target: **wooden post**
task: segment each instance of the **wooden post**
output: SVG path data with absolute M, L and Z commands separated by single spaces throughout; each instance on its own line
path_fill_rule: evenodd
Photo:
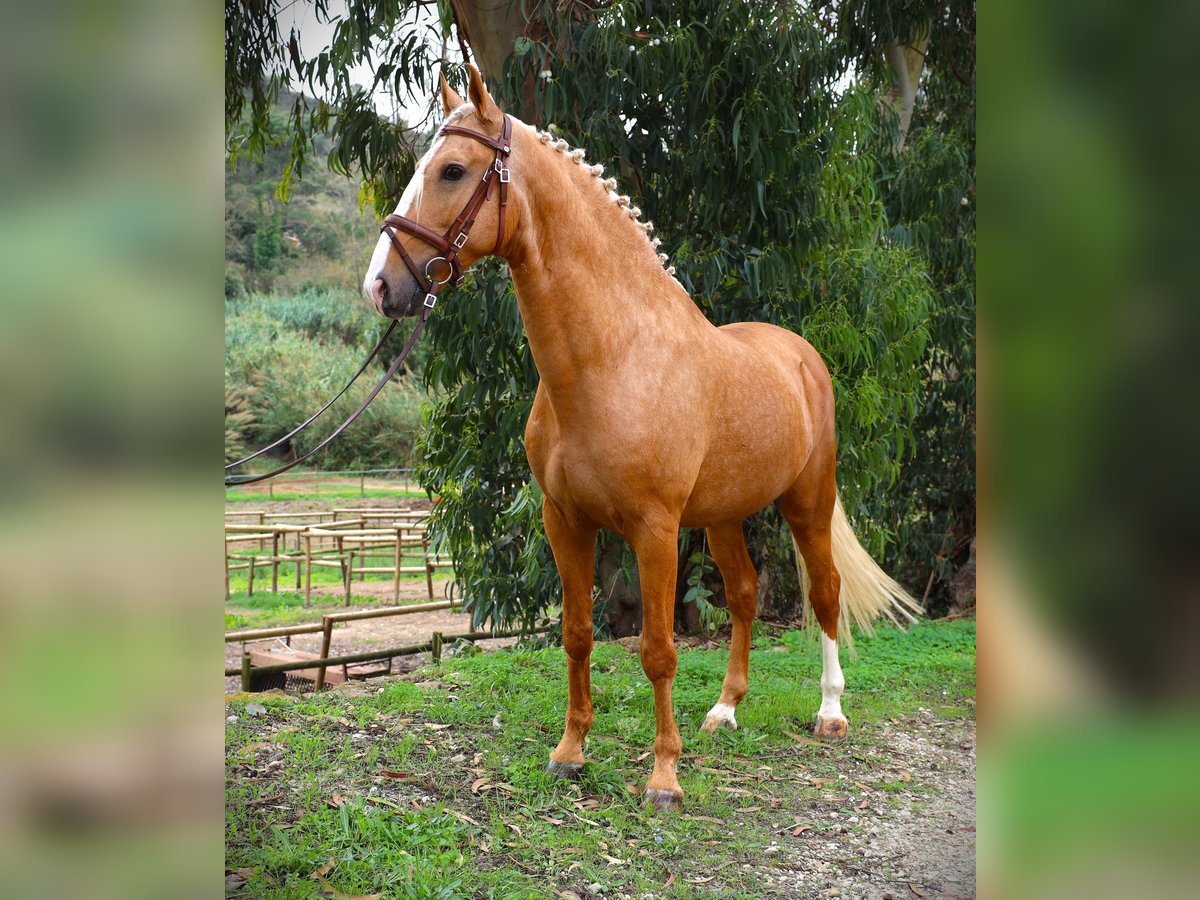
M 242 692 L 250 692 L 251 688 L 251 658 L 246 648 L 245 644 L 242 645 L 243 653 L 241 664 L 241 688 Z
M 225 600 L 228 601 L 231 597 L 229 569 L 230 557 L 227 543 L 226 547 L 224 565 L 224 578 Z
M 321 658 L 324 659 L 328 658 L 330 653 L 332 632 L 333 628 L 333 620 L 326 616 L 322 618 L 323 634 L 322 641 Z M 315 691 L 319 692 L 323 689 L 326 675 L 326 664 L 319 665 L 315 687 Z
M 343 560 L 343 577 L 345 593 L 344 600 L 344 606 L 349 607 L 351 603 L 351 590 L 353 574 L 353 566 L 354 550 L 349 550 L 347 558 Z
M 443 635 L 441 632 L 433 632 L 431 636 L 431 651 L 433 661 L 440 662 L 442 657 Z
M 247 592 L 248 596 L 252 596 L 254 583 L 255 565 L 257 558 L 255 555 L 251 555 L 248 559 L 248 575 Z
M 434 598 L 433 577 L 434 568 L 429 558 L 429 541 L 427 537 L 422 537 L 423 559 L 426 569 L 428 597 L 431 602 Z
M 271 563 L 272 569 L 272 593 L 278 593 L 279 557 L 279 532 L 273 529 L 272 536 L 272 559 Z
M 304 605 L 306 608 L 310 605 L 312 573 L 312 548 L 311 543 L 312 535 L 306 530 L 304 534 L 305 548 L 305 565 L 306 571 L 305 578 Z
M 365 498 L 365 474 L 360 471 L 360 497 Z
M 394 599 L 396 604 L 399 604 L 400 596 L 401 569 L 403 560 L 402 539 L 402 527 L 397 525 L 396 532 L 396 541 L 394 551 L 394 563 L 395 567 L 394 580 Z

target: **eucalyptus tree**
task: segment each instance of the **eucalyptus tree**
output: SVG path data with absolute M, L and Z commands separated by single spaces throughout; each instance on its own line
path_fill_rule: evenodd
M 931 280 L 938 235 L 909 240 L 903 222 L 924 222 L 919 202 L 897 197 L 888 180 L 898 177 L 909 122 L 923 123 L 915 83 L 940 55 L 938 36 L 959 8 L 953 3 L 760 4 L 751 2 L 467 3 L 422 4 L 350 0 L 327 47 L 308 59 L 278 22 L 279 0 L 231 0 L 227 5 L 227 128 L 231 151 L 280 140 L 292 142 L 291 178 L 302 175 L 312 134 L 327 129 L 334 137 L 329 165 L 362 178 L 365 199 L 389 211 L 410 176 L 425 130 L 382 118 L 372 109 L 372 91 L 382 84 L 417 97 L 433 93 L 433 79 L 447 55 L 473 54 L 508 110 L 557 133 L 607 167 L 656 226 L 664 250 L 701 309 L 718 324 L 746 319 L 776 322 L 805 334 L 827 359 L 838 392 L 841 489 L 848 509 L 876 553 L 896 559 L 895 535 L 930 512 L 895 494 L 907 461 L 940 436 L 938 414 L 926 415 L 935 348 L 929 345 L 930 325 L 942 330 L 942 284 L 961 275 L 961 258 Z M 435 398 L 426 412 L 420 450 L 422 483 L 441 498 L 435 520 L 477 621 L 534 620 L 556 601 L 558 584 L 540 524 L 538 492 L 524 459 L 522 433 L 537 377 L 502 265 L 480 264 L 431 322 L 425 376 Z M 751 523 L 749 535 L 771 605 L 788 608 L 799 596 L 783 524 L 768 512 Z M 281 87 L 303 88 L 324 100 L 298 101 L 285 134 L 269 134 L 262 111 Z M 691 599 L 703 603 L 705 558 L 697 535 L 685 555 L 697 571 L 679 581 Z M 346 72 L 364 59 L 374 59 L 374 85 L 354 85 Z M 908 572 L 928 572 L 933 558 L 909 559 Z M 328 0 L 315 0 L 318 16 L 332 16 Z M 616 589 L 612 572 L 600 584 Z

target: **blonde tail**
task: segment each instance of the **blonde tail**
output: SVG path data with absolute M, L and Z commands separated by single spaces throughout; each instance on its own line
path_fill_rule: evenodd
M 851 625 L 855 626 L 869 634 L 873 634 L 873 622 L 883 614 L 902 628 L 905 621 L 914 623 L 923 612 L 921 605 L 897 582 L 881 569 L 859 542 L 837 497 L 831 524 L 831 543 L 833 560 L 840 576 L 840 608 L 838 636 L 853 651 Z M 797 569 L 806 599 L 809 595 L 811 583 L 803 557 L 793 537 Z M 816 620 L 810 603 L 805 603 L 805 626 L 812 630 Z

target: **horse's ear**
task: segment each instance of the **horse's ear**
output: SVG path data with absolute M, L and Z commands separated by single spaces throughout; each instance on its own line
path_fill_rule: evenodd
M 444 114 L 447 117 L 464 102 L 462 98 L 450 85 L 443 70 L 439 75 L 441 92 Z
M 472 64 L 468 64 L 469 82 L 469 89 L 468 93 L 469 99 L 473 105 L 477 116 L 484 121 L 493 122 L 498 121 L 500 117 L 500 112 L 487 89 L 479 70 Z

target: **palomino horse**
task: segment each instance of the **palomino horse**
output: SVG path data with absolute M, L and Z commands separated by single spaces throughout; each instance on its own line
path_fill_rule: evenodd
M 529 464 L 544 494 L 544 523 L 563 585 L 562 627 L 569 682 L 565 730 L 548 764 L 559 775 L 575 775 L 584 763 L 584 741 L 593 722 L 590 676 L 595 537 L 607 527 L 630 543 L 638 559 L 644 618 L 639 656 L 654 693 L 656 712 L 655 762 L 644 797 L 658 808 L 677 809 L 683 800 L 675 769 L 682 745 L 672 710 L 672 684 L 676 669 L 673 622 L 679 527 L 705 527 L 713 558 L 721 571 L 732 616 L 732 642 L 722 692 L 702 728 L 736 727 L 735 710 L 746 694 L 751 625 L 756 612 L 756 574 L 743 537 L 742 520 L 775 501 L 791 528 L 805 590 L 822 632 L 823 670 L 815 734 L 822 739 L 841 739 L 849 727 L 839 702 L 845 685 L 838 658 L 838 632 L 885 614 L 910 618 L 920 607 L 872 561 L 851 530 L 836 491 L 834 399 L 829 373 L 816 351 L 800 336 L 767 323 L 712 326 L 676 279 L 629 199 L 612 193 L 616 184 L 561 140 L 504 116 L 472 67 L 467 103 L 441 79 L 447 123 L 419 164 L 389 223 L 404 232 L 404 238 L 385 226 L 363 285 L 381 313 L 391 317 L 428 313 L 432 276 L 434 285 L 493 252 L 507 260 L 540 382 L 525 434 Z M 494 168 L 507 192 L 491 191 Z

